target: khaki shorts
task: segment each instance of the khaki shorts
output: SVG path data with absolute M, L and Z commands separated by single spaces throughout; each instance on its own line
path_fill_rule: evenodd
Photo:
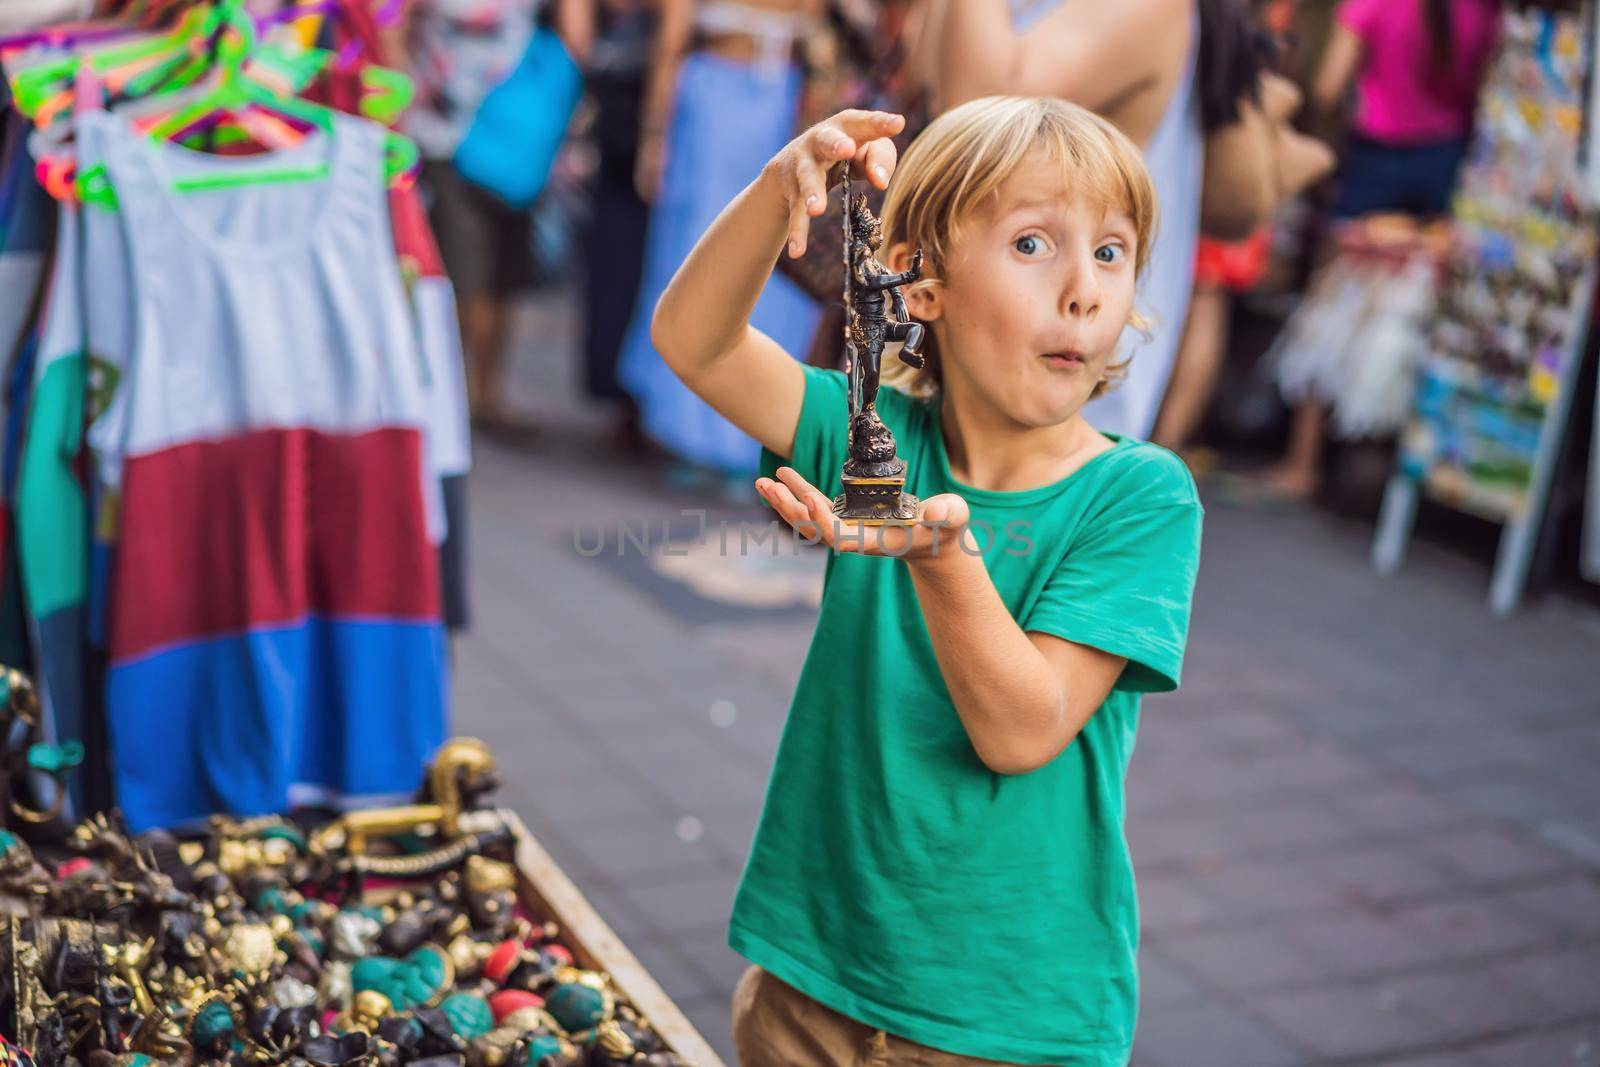
M 944 1052 L 900 1038 L 837 1013 L 755 966 L 750 966 L 739 981 L 732 1000 L 732 1036 L 741 1067 L 952 1067 L 999 1064 L 995 1061 Z

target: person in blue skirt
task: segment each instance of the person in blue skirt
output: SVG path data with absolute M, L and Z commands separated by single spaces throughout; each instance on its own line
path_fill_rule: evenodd
M 721 481 L 744 495 L 759 459 L 759 445 L 684 386 L 655 350 L 650 338 L 650 320 L 658 299 L 694 244 L 726 204 L 794 134 L 803 80 L 794 52 L 815 17 L 812 0 L 767 0 L 763 3 L 720 0 L 663 0 L 642 128 L 637 177 L 641 192 L 652 204 L 643 278 L 619 360 L 618 381 L 637 403 L 643 432 L 678 460 L 668 475 L 678 485 Z M 797 359 L 805 355 L 821 310 L 797 285 L 777 274 L 766 283 L 750 321 Z

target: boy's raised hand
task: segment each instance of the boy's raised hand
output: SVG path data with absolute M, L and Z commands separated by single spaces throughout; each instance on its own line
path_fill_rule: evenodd
M 853 175 L 864 178 L 880 189 L 885 188 L 896 166 L 897 151 L 890 138 L 904 129 L 904 116 L 887 112 L 850 109 L 818 123 L 795 138 L 767 163 L 766 172 L 777 184 L 787 204 L 789 217 L 787 247 L 790 258 L 799 258 L 805 252 L 810 219 L 822 214 L 827 204 L 827 174 L 837 163 L 849 161 Z
M 977 541 L 968 534 L 970 511 L 965 499 L 955 494 L 940 494 L 921 501 L 918 513 L 919 522 L 912 526 L 888 524 L 873 526 L 842 520 L 833 513 L 830 499 L 789 466 L 777 468 L 778 479 L 758 478 L 755 487 L 774 510 L 810 543 L 823 542 L 835 551 L 900 558 L 911 562 L 944 559 L 978 551 Z

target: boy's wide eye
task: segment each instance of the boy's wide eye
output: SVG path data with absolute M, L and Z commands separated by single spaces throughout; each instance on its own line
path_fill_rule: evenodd
M 1038 236 L 1026 235 L 1015 240 L 1014 245 L 1015 249 L 1025 255 L 1031 256 L 1043 250 L 1043 242 Z
M 1126 253 L 1122 245 L 1115 243 L 1108 243 L 1097 248 L 1094 254 L 1096 259 L 1103 263 L 1109 264 L 1120 262 Z

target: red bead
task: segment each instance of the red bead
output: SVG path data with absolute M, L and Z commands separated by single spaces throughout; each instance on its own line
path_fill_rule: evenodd
M 520 960 L 522 947 L 515 939 L 502 941 L 492 952 L 485 963 L 484 973 L 487 978 L 497 984 L 503 983 Z
M 553 957 L 568 965 L 573 964 L 573 957 L 571 952 L 563 945 L 555 943 L 551 943 L 543 946 L 544 951 Z
M 89 867 L 91 863 L 88 858 L 80 856 L 67 859 L 58 866 L 56 872 L 58 880 L 64 880 Z
M 497 1025 L 503 1022 L 505 1018 L 515 1011 L 526 1008 L 542 1008 L 545 1003 L 544 998 L 529 991 L 517 989 L 504 989 L 491 994 L 488 999 L 494 1019 Z

